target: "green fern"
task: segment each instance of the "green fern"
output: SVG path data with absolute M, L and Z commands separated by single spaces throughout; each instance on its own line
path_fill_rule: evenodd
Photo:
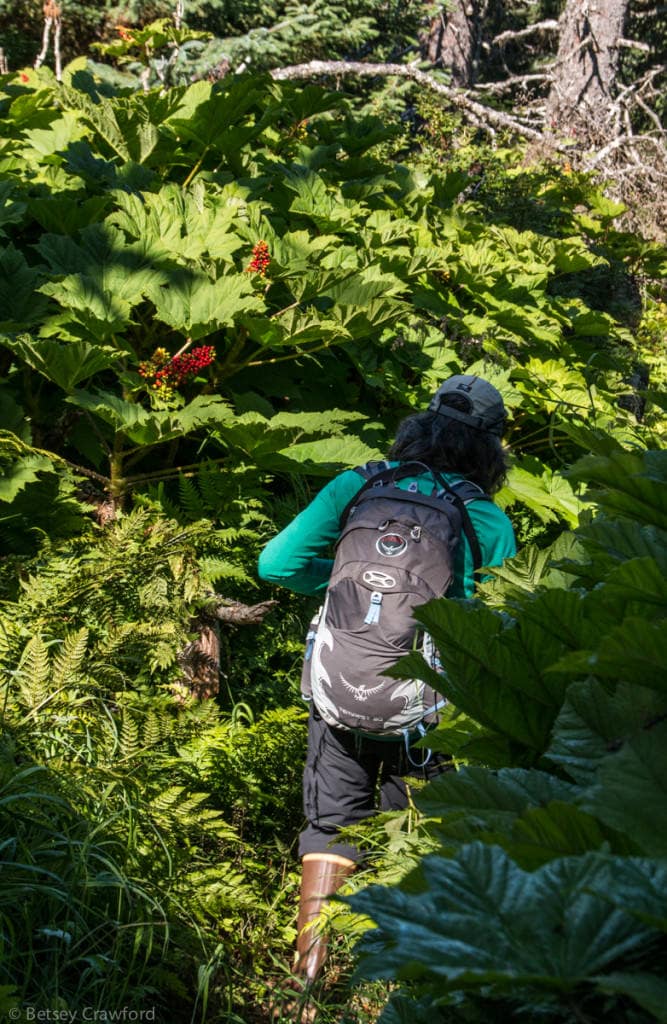
M 76 682 L 79 678 L 88 649 L 89 631 L 84 627 L 75 633 L 66 636 L 62 645 L 55 653 L 52 664 L 52 682 L 54 687 L 58 688 Z
M 39 708 L 48 700 L 50 689 L 51 665 L 48 649 L 42 637 L 38 635 L 31 638 L 27 643 L 19 662 L 17 674 L 22 702 L 27 707 L 32 710 Z
M 205 518 L 207 513 L 206 502 L 202 500 L 202 496 L 200 492 L 193 482 L 185 476 L 181 474 L 178 484 L 180 505 L 188 517 L 193 521 L 199 520 Z

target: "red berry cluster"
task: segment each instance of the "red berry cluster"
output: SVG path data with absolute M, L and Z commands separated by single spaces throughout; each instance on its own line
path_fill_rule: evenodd
M 250 262 L 246 268 L 247 272 L 258 272 L 261 276 L 265 276 L 268 267 L 271 261 L 268 244 L 264 241 L 260 240 L 255 245 L 252 252 L 252 257 Z
M 215 357 L 215 350 L 213 346 L 200 346 L 188 352 L 170 357 L 167 351 L 163 348 L 156 349 L 150 360 L 140 363 L 138 372 L 141 376 L 150 381 L 152 389 L 161 391 L 165 396 L 186 380 L 195 376 L 199 372 L 212 363 Z
M 188 378 L 192 377 L 212 363 L 215 357 L 215 350 L 213 346 L 201 346 L 181 355 L 177 355 L 172 358 L 165 368 L 172 379 L 177 384 Z

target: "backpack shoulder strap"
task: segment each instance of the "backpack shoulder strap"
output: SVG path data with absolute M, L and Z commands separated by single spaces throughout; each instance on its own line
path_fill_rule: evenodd
M 375 460 L 365 463 L 364 465 L 355 467 L 354 472 L 358 473 L 366 481 L 376 474 L 382 473 L 390 468 L 390 463 L 385 460 Z
M 482 566 L 482 560 L 481 549 L 477 535 L 468 512 L 467 505 L 471 500 L 482 500 L 491 501 L 490 497 L 471 481 L 465 480 L 453 485 L 449 485 L 441 474 L 436 471 L 435 476 L 444 491 L 452 496 L 452 500 L 458 509 L 461 516 L 462 530 L 469 544 L 473 560 L 473 574 L 476 582 L 480 582 L 479 570 Z
M 390 484 L 407 476 L 416 475 L 414 467 L 419 467 L 422 471 L 429 468 L 420 463 L 406 463 L 392 468 L 390 461 L 372 461 L 355 468 L 356 472 L 364 478 L 364 483 L 343 510 L 340 516 L 340 522 L 341 530 L 345 525 L 350 512 L 358 502 L 361 496 L 373 487 Z

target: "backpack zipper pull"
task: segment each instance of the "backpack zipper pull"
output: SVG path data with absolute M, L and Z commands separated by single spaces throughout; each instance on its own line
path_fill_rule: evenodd
M 364 622 L 367 624 L 377 624 L 380 619 L 380 614 L 383 595 L 381 592 L 372 592 L 371 594 L 369 607 Z

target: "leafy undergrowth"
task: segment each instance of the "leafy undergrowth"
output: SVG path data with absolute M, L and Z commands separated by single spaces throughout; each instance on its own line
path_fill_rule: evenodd
M 429 740 L 430 747 L 455 751 L 462 766 L 427 785 L 416 797 L 429 841 L 429 854 L 393 888 L 372 886 L 348 898 L 352 908 L 377 924 L 361 941 L 361 976 L 401 982 L 381 1018 L 383 1022 L 516 1020 L 642 1022 L 665 1021 L 667 936 L 666 866 L 667 746 L 667 520 L 663 499 L 667 473 L 667 452 L 613 452 L 585 458 L 570 470 L 570 478 L 585 482 L 599 513 L 577 532 L 567 557 L 556 551 L 556 565 L 522 555 L 501 570 L 491 590 L 502 610 L 454 601 L 433 602 L 416 612 L 439 646 L 445 675 L 439 679 L 412 654 L 396 671 L 430 679 L 459 709 Z
M 662 625 L 665 575 L 660 447 L 665 437 L 664 250 L 615 228 L 620 210 L 586 179 L 552 165 L 524 170 L 518 154 L 496 153 L 482 190 L 456 160 L 419 163 L 396 157 L 401 134 L 380 119 L 360 116 L 342 95 L 249 75 L 138 96 L 102 83 L 79 61 L 58 85 L 46 70 L 0 77 L 0 306 L 0 665 L 2 696 L 0 835 L 7 882 L 0 899 L 0 1011 L 11 1004 L 118 1007 L 156 998 L 173 1020 L 268 1020 L 267 979 L 284 984 L 295 930 L 303 713 L 296 705 L 299 655 L 309 602 L 289 595 L 261 626 L 222 630 L 220 692 L 214 702 L 186 701 L 179 657 L 219 587 L 229 599 L 264 600 L 254 576 L 258 549 L 332 473 L 383 452 L 391 429 L 453 371 L 482 372 L 500 388 L 511 413 L 512 471 L 498 501 L 511 512 L 521 542 L 534 542 L 486 588 L 487 608 L 448 603 L 423 610 L 450 668 L 446 693 L 458 708 L 439 738 L 467 767 L 418 797 L 425 823 L 378 819 L 368 832 L 386 882 L 401 886 L 355 895 L 364 910 L 388 915 L 364 946 L 369 985 L 347 989 L 348 953 L 333 958 L 321 998 L 321 1020 L 473 1021 L 534 1014 L 553 1021 L 590 1012 L 651 1013 L 663 941 L 660 921 L 632 921 L 638 945 L 597 967 L 582 958 L 582 977 L 517 966 L 516 949 L 545 945 L 534 930 L 553 913 L 548 886 L 572 857 L 602 884 L 603 868 L 653 859 L 663 807 L 648 778 L 661 734 Z M 489 869 L 489 889 L 473 892 L 464 927 L 481 942 L 457 962 L 411 946 L 421 903 L 428 949 L 447 949 L 461 938 L 435 928 L 443 892 L 468 862 Z M 488 896 L 498 878 L 524 895 L 524 918 L 509 900 L 512 949 L 502 951 Z M 591 480 L 605 516 L 546 546 L 587 515 L 581 487 Z M 600 910 L 578 874 L 573 889 Z

